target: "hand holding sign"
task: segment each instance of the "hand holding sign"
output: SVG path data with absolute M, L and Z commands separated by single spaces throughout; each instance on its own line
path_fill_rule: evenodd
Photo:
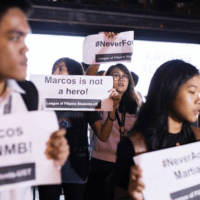
M 111 98 L 113 101 L 113 107 L 114 109 L 112 110 L 115 110 L 121 100 L 121 95 L 117 92 L 115 88 L 113 88 L 107 92 L 111 92 L 110 96 L 108 97 Z
M 128 189 L 128 193 L 132 196 L 134 200 L 142 200 L 144 199 L 143 196 L 142 192 L 145 187 L 144 183 L 141 180 L 142 175 L 142 171 L 140 167 L 138 166 L 132 166 L 130 172 L 130 177 Z
M 62 165 L 68 156 L 69 152 L 68 146 L 65 138 L 64 137 L 65 131 L 61 130 L 57 132 L 58 128 L 57 118 L 55 112 L 35 111 L 19 114 L 12 114 L 1 116 L 1 123 L 0 152 L 1 156 L 0 171 L 0 191 L 8 189 L 12 189 L 22 187 L 26 187 L 34 185 L 59 184 L 61 183 L 61 176 L 58 164 Z M 52 149 L 57 150 L 53 156 Z M 47 160 L 47 156 L 52 160 Z M 59 161 L 57 163 L 53 160 Z M 46 150 L 46 156 L 44 153 Z
M 61 166 L 63 166 L 69 156 L 70 150 L 69 151 L 69 146 L 65 137 L 63 136 L 66 134 L 66 130 L 64 129 L 60 129 L 60 130 L 53 133 L 50 138 L 48 142 L 47 143 L 47 147 L 45 151 L 45 153 L 48 159 L 53 159 L 58 161 Z
M 75 75 L 71 76 L 61 75 L 31 75 L 30 78 L 45 97 L 45 109 L 50 110 L 78 110 L 91 111 L 95 110 L 110 111 L 112 110 L 112 102 L 109 98 L 108 88 L 113 88 L 113 78 L 108 76 L 101 76 L 103 77 L 95 76 L 81 76 Z
M 133 51 L 133 46 L 134 32 L 132 31 L 126 31 L 128 32 L 124 32 L 117 34 L 110 32 L 102 34 L 91 35 L 86 37 L 84 41 L 83 50 L 83 62 L 87 64 L 96 64 L 114 62 L 122 61 L 129 62 L 131 61 L 131 59 Z
M 104 32 L 105 36 L 109 39 L 112 39 L 116 36 L 114 35 L 118 35 L 118 33 L 110 32 Z

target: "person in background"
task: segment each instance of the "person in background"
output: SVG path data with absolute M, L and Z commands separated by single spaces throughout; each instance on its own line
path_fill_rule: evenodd
M 27 20 L 27 16 L 31 10 L 31 3 L 26 0 L 1 0 L 0 3 L 0 114 L 1 116 L 5 115 L 23 113 L 27 113 L 31 110 L 43 110 L 43 104 L 41 96 L 38 92 L 35 86 L 30 81 L 25 81 L 27 70 L 27 60 L 26 53 L 28 52 L 28 48 L 25 43 L 26 36 L 30 32 L 30 28 Z M 47 158 L 56 160 L 62 165 L 64 164 L 69 155 L 69 147 L 66 140 L 64 136 L 66 131 L 63 129 L 53 133 L 47 143 L 46 151 L 45 151 Z M 30 187 L 7 190 L 0 192 L 0 200 L 31 200 L 33 195 Z
M 150 152 L 187 144 L 200 140 L 200 129 L 191 126 L 191 123 L 195 122 L 200 112 L 200 75 L 198 69 L 192 65 L 181 60 L 171 60 L 161 65 L 156 71 L 152 78 L 146 100 L 141 109 L 135 125 L 131 131 L 129 136 L 123 139 L 118 145 L 116 166 L 113 177 L 113 180 L 116 186 L 115 200 L 124 198 L 129 199 L 144 200 L 142 192 L 145 187 L 145 183 L 141 181 L 142 173 L 141 168 L 135 165 L 133 158 L 138 152 L 134 141 L 139 138 L 140 139 L 141 149 L 145 149 Z
M 139 76 L 133 72 L 131 72 L 132 77 L 134 81 L 134 85 L 136 88 L 136 84 L 137 85 L 139 80 Z M 137 93 L 140 97 L 140 99 L 144 99 L 143 98 L 140 92 L 137 91 Z
M 100 116 L 96 111 L 91 112 L 75 111 L 56 111 L 59 122 L 61 128 L 65 128 L 67 131 L 66 137 L 69 143 L 70 147 L 70 155 L 68 160 L 62 168 L 62 185 L 39 186 L 39 192 L 40 200 L 59 200 L 60 195 L 61 191 L 61 187 L 63 188 L 65 199 L 76 200 L 82 200 L 84 196 L 85 186 L 89 175 L 90 167 L 88 147 L 88 139 L 87 134 L 88 128 L 88 124 L 90 125 L 99 139 L 104 142 L 112 128 L 113 121 L 108 118 L 103 125 Z M 68 58 L 59 58 L 54 64 L 52 70 L 52 75 L 83 75 L 83 69 L 81 64 L 72 59 Z M 113 107 L 114 111 L 109 112 L 110 115 L 114 115 L 116 106 L 120 100 L 120 95 L 115 89 L 111 89 L 110 97 L 113 101 Z
M 102 142 L 94 135 L 92 142 L 92 148 L 91 171 L 88 182 L 87 187 L 87 192 L 84 199 L 93 200 L 112 199 L 112 191 L 110 196 L 109 196 L 105 186 L 106 180 L 114 169 L 116 160 L 116 156 L 117 146 L 120 140 L 133 128 L 141 102 L 139 95 L 135 92 L 134 87 L 134 83 L 131 75 L 129 71 L 125 65 L 121 64 L 111 65 L 107 71 L 105 75 L 113 77 L 113 86 L 116 90 L 121 96 L 121 100 L 118 105 L 114 115 L 111 116 L 108 112 L 103 112 L 102 117 L 102 124 L 105 120 L 110 119 L 113 123 L 112 129 L 110 133 L 107 137 L 106 141 Z
M 85 63 L 81 62 L 82 68 L 83 66 L 83 71 L 84 73 L 82 74 L 86 75 L 89 65 Z
M 99 71 L 97 73 L 98 76 L 104 76 L 105 75 L 105 71 L 103 70 Z

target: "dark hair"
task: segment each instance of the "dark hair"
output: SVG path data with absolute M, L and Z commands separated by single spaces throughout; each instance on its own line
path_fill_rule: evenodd
M 199 73 L 198 69 L 192 65 L 181 60 L 171 60 L 161 65 L 156 71 L 151 81 L 149 88 L 148 94 L 146 98 L 146 103 L 143 104 L 139 114 L 138 119 L 132 131 L 136 130 L 140 131 L 144 134 L 147 141 L 148 147 L 149 145 L 149 150 L 156 150 L 166 148 L 166 144 L 169 136 L 168 131 L 168 114 L 170 107 L 171 109 L 172 102 L 176 96 L 181 86 L 190 79 Z M 182 129 L 184 136 L 190 140 L 192 136 L 191 131 L 190 123 L 185 121 L 184 120 Z
M 120 64 L 113 65 L 109 67 L 105 75 L 111 75 L 111 71 L 112 73 L 113 69 L 118 68 L 124 72 L 124 73 L 128 75 L 129 81 L 128 87 L 124 94 L 123 95 L 119 105 L 119 110 L 120 112 L 124 112 L 124 111 L 130 114 L 134 114 L 136 113 L 138 109 L 138 105 L 135 99 L 134 98 L 134 84 L 133 79 L 130 73 L 130 72 L 125 65 L 118 63 Z
M 0 0 L 0 19 L 2 19 L 2 16 L 6 13 L 8 9 L 16 7 L 20 9 L 27 15 L 29 15 L 32 10 L 32 6 L 30 1 L 28 0 Z
M 55 66 L 60 62 L 64 62 L 66 66 L 69 73 L 69 75 L 83 75 L 83 69 L 82 65 L 78 62 L 72 59 L 68 58 L 61 58 L 57 60 L 54 64 L 52 70 L 52 75 L 55 71 Z
M 138 75 L 133 72 L 130 72 L 132 76 L 134 82 L 134 86 L 136 86 L 139 80 L 139 79 Z
M 84 72 L 86 72 L 89 66 L 88 64 L 81 62 Z
M 101 70 L 97 72 L 97 76 L 103 76 L 105 72 L 105 70 Z

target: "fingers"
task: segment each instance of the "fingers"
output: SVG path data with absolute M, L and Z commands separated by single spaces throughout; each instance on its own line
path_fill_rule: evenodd
M 140 167 L 138 166 L 132 166 L 131 169 L 130 174 L 130 178 L 134 180 L 138 179 L 136 178 L 141 178 L 142 176 L 142 171 Z
M 60 148 L 59 152 L 57 156 L 57 160 L 58 160 L 61 166 L 63 166 L 64 165 L 66 161 L 69 156 L 70 152 L 70 148 L 69 145 L 65 145 L 67 146 L 60 147 Z
M 117 108 L 116 107 L 119 103 L 121 100 L 121 95 L 117 92 L 115 88 L 110 89 L 108 92 L 112 92 L 111 93 L 109 97 L 110 98 L 113 100 L 113 108 Z
M 117 92 L 115 88 L 113 88 L 107 92 L 111 92 L 111 93 L 109 97 L 113 99 L 113 98 L 116 99 L 117 97 L 117 99 L 122 96 Z
M 69 155 L 70 151 L 69 146 L 67 140 L 64 136 L 66 132 L 65 129 L 60 129 L 60 130 L 53 133 L 47 143 L 47 147 L 45 151 L 45 153 L 48 159 L 53 159 L 59 161 L 60 165 L 63 165 L 66 161 Z
M 64 143 L 63 145 L 66 145 L 66 140 L 64 136 L 65 136 L 66 132 L 66 131 L 65 129 L 61 129 L 53 133 L 50 137 L 49 141 L 47 143 L 48 146 L 54 148 L 58 147 Z
M 111 93 L 116 91 L 116 89 L 114 88 L 111 89 L 107 91 L 110 92 L 111 92 Z
M 107 38 L 109 39 L 113 39 L 115 36 L 116 35 L 119 33 L 110 32 L 106 32 L 104 33 Z
M 114 100 L 117 100 L 121 99 L 121 96 L 118 92 L 114 91 L 116 92 L 112 92 L 109 97 L 110 98 Z
M 144 200 L 143 194 L 140 192 L 133 192 L 131 195 L 134 200 Z
M 145 199 L 143 197 L 142 191 L 143 193 L 144 188 L 144 184 L 140 179 L 140 183 L 136 182 L 138 181 L 131 182 L 133 183 L 129 182 L 128 192 L 132 197 L 134 200 L 141 200 Z
M 50 138 L 55 138 L 65 136 L 66 132 L 66 129 L 61 129 L 51 134 Z
M 139 200 L 143 200 L 142 190 L 143 191 L 145 187 L 145 185 L 141 179 L 142 177 L 142 171 L 140 167 L 138 166 L 132 166 L 130 172 L 130 176 L 128 190 L 129 194 L 133 197 L 133 199 Z

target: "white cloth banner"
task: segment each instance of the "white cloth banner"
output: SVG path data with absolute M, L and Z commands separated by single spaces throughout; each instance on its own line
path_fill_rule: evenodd
M 61 182 L 60 170 L 58 165 L 55 161 L 47 159 L 45 154 L 46 144 L 51 134 L 59 129 L 58 125 L 57 118 L 54 112 L 36 111 L 32 111 L 24 114 L 11 114 L 5 115 L 0 117 L 1 122 L 0 135 L 0 156 L 1 160 L 0 165 L 0 191 L 5 190 L 15 189 L 21 187 L 27 187 L 35 185 L 58 184 Z
M 83 48 L 83 62 L 87 64 L 97 64 L 115 62 L 123 61 L 126 62 L 131 62 L 131 58 L 133 53 L 134 33 L 134 31 L 126 31 L 128 32 L 123 32 L 116 35 L 112 39 L 105 36 L 105 34 L 99 34 L 87 36 L 84 41 Z
M 108 91 L 113 88 L 113 78 L 110 76 L 81 76 L 73 75 L 75 76 L 63 75 L 30 75 L 30 79 L 37 87 L 41 92 L 45 98 L 45 110 L 71 110 L 94 111 L 94 110 L 111 111 L 113 108 L 113 102 L 109 97 L 110 93 Z
M 145 200 L 195 200 L 200 199 L 200 142 L 197 142 L 189 144 L 158 151 L 142 154 L 133 158 L 135 163 L 141 167 L 142 171 L 143 178 L 142 179 L 145 184 L 145 189 L 143 193 Z

